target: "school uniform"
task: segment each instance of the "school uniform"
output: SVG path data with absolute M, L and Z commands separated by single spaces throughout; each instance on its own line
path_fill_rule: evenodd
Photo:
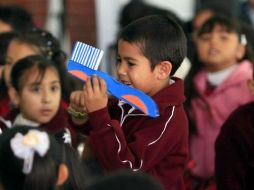
M 215 174 L 217 186 L 217 190 L 249 190 L 254 189 L 254 185 L 253 181 L 254 177 L 254 117 L 254 102 L 252 102 L 247 104 L 240 107 L 233 112 L 227 120 L 222 127 L 219 135 L 217 139 L 215 148 L 216 152 L 215 167 Z
M 183 106 L 185 100 L 183 82 L 181 79 L 173 78 L 174 82 L 172 84 L 161 90 L 152 97 L 157 104 L 160 116 L 156 118 L 149 117 L 140 111 L 121 101 L 114 99 L 110 101 L 108 107 L 89 113 L 89 120 L 85 126 L 79 126 L 79 130 L 86 134 L 89 133 L 88 142 L 100 163 L 106 171 L 112 171 L 125 168 L 135 171 L 143 171 L 153 176 L 164 186 L 166 190 L 184 190 L 183 173 L 188 155 L 188 121 Z

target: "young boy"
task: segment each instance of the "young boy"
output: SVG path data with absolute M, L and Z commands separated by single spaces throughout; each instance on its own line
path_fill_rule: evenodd
M 118 40 L 118 50 L 117 73 L 119 81 L 126 85 L 136 88 L 151 96 L 158 106 L 160 115 L 156 118 L 149 117 L 125 103 L 116 99 L 111 99 L 108 103 L 107 88 L 104 80 L 95 76 L 85 84 L 83 92 L 74 92 L 71 96 L 71 105 L 74 110 L 78 111 L 85 110 L 88 114 L 88 120 L 85 126 L 81 125 L 87 119 L 81 117 L 77 118 L 72 118 L 75 124 L 79 124 L 79 129 L 87 134 L 89 133 L 88 142 L 100 163 L 106 171 L 111 171 L 126 168 L 136 171 L 142 171 L 148 173 L 156 178 L 166 189 L 175 190 L 180 190 L 184 189 L 183 176 L 183 171 L 187 160 L 188 146 L 188 125 L 186 115 L 183 106 L 184 98 L 183 81 L 177 78 L 171 77 L 179 67 L 186 54 L 186 39 L 182 30 L 176 22 L 169 18 L 161 16 L 147 16 L 136 21 L 128 25 L 120 32 Z

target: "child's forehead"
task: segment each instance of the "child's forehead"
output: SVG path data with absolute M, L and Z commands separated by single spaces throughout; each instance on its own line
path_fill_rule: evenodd
M 119 40 L 118 43 L 118 53 L 121 54 L 121 53 L 126 54 L 126 53 L 129 54 L 134 54 L 132 53 L 143 55 L 142 49 L 143 51 L 143 44 L 142 46 L 141 42 L 130 42 L 123 40 Z
M 238 33 L 237 30 L 230 26 L 223 23 L 217 23 L 215 24 L 209 28 L 208 28 L 201 33 L 202 36 L 202 34 L 211 33 L 233 33 L 237 34 Z
M 26 71 L 24 75 L 23 81 L 24 85 L 26 83 L 41 83 L 44 79 L 49 78 L 49 79 L 53 79 L 53 77 L 59 79 L 59 77 L 57 71 L 53 66 L 51 67 L 46 67 L 45 70 L 43 70 L 35 66 Z

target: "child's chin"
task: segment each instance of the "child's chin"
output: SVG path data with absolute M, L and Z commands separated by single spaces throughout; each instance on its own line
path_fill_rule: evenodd
M 51 121 L 53 117 L 48 117 L 46 118 L 40 118 L 38 119 L 38 123 L 42 124 L 46 124 L 50 122 Z

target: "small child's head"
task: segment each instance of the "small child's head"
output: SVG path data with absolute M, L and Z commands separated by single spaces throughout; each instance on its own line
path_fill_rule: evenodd
M 36 189 L 39 190 L 55 190 L 57 186 L 64 184 L 68 177 L 68 167 L 64 164 L 63 145 L 56 141 L 53 136 L 50 135 L 40 128 L 34 128 L 26 126 L 18 126 L 7 130 L 0 136 L 0 186 L 2 186 L 4 190 L 17 190 L 21 189 L 32 190 Z
M 225 16 L 219 15 L 215 15 L 209 19 L 205 22 L 197 33 L 197 39 L 196 43 L 197 47 L 197 52 L 200 60 L 208 71 L 213 72 L 219 71 L 229 67 L 235 64 L 243 59 L 245 55 L 246 51 L 246 43 L 247 43 L 245 35 L 241 31 L 241 27 L 237 21 Z
M 21 6 L 17 5 L 0 5 L 0 34 L 1 32 L 14 31 L 26 31 L 32 28 L 34 25 L 33 19 L 31 13 Z
M 144 17 L 133 22 L 122 29 L 118 37 L 118 50 L 117 73 L 120 81 L 128 85 L 133 86 L 138 89 L 141 90 L 150 95 L 154 94 L 159 90 L 169 84 L 169 79 L 175 72 L 178 69 L 186 55 L 186 37 L 181 27 L 172 19 L 166 16 L 153 15 Z M 147 89 L 148 86 L 151 89 Z
M 7 49 L 6 62 L 4 74 L 6 84 L 8 85 L 10 81 L 10 73 L 13 66 L 20 59 L 30 55 L 39 54 L 44 56 L 50 60 L 52 60 L 59 70 L 59 73 L 63 72 L 65 75 L 64 71 L 67 69 L 64 69 L 64 64 L 66 60 L 66 55 L 62 50 L 58 41 L 52 34 L 42 29 L 36 28 L 34 28 L 29 31 L 21 33 L 17 33 L 12 39 Z
M 19 108 L 23 117 L 39 124 L 44 124 L 50 121 L 56 114 L 59 108 L 61 96 L 61 85 L 58 71 L 53 63 L 49 60 L 42 56 L 38 55 L 32 55 L 19 60 L 14 66 L 11 73 L 12 91 L 12 95 L 11 99 Z
M 119 170 L 121 171 L 114 172 L 97 180 L 96 180 L 89 185 L 86 189 L 89 190 L 102 190 L 100 189 L 107 190 L 120 190 L 118 189 L 125 190 L 162 190 L 164 189 L 161 185 L 156 179 L 149 175 L 145 173 L 139 172 L 134 172 L 130 170 Z

